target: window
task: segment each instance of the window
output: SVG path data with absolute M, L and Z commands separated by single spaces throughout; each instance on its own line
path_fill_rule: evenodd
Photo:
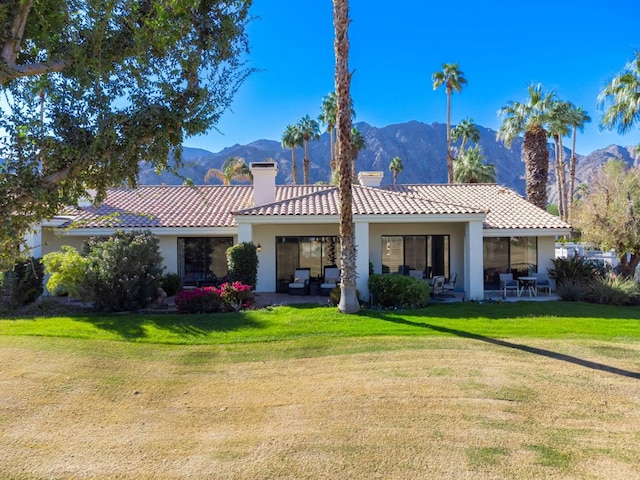
M 413 235 L 411 236 L 382 236 L 382 257 L 381 261 L 383 274 L 392 273 L 408 274 L 410 269 L 423 271 L 428 278 L 438 275 L 449 276 L 449 235 Z
M 514 278 L 521 276 L 526 276 L 537 271 L 537 237 L 497 237 L 495 238 L 484 238 L 483 243 L 484 269 L 484 288 L 488 290 L 499 288 L 499 273 L 513 273 Z
M 340 243 L 338 237 L 332 236 L 318 237 L 276 237 L 276 274 L 278 291 L 288 291 L 288 284 L 296 268 L 309 268 L 313 278 L 323 275 L 325 266 L 339 265 Z
M 181 277 L 198 274 L 200 275 L 212 273 L 218 278 L 225 277 L 228 273 L 226 257 L 226 250 L 233 245 L 233 238 L 229 237 L 182 237 L 178 239 L 178 272 Z

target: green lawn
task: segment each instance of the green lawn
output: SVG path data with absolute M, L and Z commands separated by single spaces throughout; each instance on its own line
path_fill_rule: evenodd
M 203 315 L 151 314 L 88 314 L 31 318 L 19 317 L 0 320 L 0 335 L 64 337 L 162 344 L 223 344 L 278 341 L 302 338 L 384 336 L 455 336 L 460 337 L 578 339 L 636 340 L 640 338 L 640 308 L 626 307 L 613 307 L 578 303 L 556 302 L 479 303 L 467 302 L 463 303 L 441 304 L 418 310 L 393 312 L 364 310 L 359 315 L 342 315 L 334 308 L 303 305 L 262 309 L 233 314 Z
M 215 478 L 426 478 L 523 479 L 640 478 L 640 308 L 557 302 L 478 303 L 436 304 L 420 310 L 399 312 L 364 311 L 357 315 L 341 315 L 333 308 L 307 305 L 271 308 L 226 315 L 83 315 L 0 319 L 0 448 L 2 455 L 0 478 L 113 478 L 132 479 Z

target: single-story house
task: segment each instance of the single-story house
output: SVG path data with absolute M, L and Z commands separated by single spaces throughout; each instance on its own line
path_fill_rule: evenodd
M 43 224 L 32 239 L 35 257 L 57 250 L 64 244 L 80 249 L 86 237 L 111 235 L 115 230 L 149 230 L 158 236 L 166 269 L 184 278 L 196 272 L 224 277 L 227 272 L 225 250 L 235 243 L 251 241 L 259 247 L 258 292 L 286 291 L 296 268 L 310 268 L 312 277 L 322 276 L 324 267 L 340 264 L 339 195 L 336 185 L 275 185 L 277 163 L 251 163 L 254 185 L 142 186 L 135 189 L 112 188 L 102 204 L 71 209 Z M 500 272 L 513 272 L 514 277 L 548 269 L 554 256 L 556 237 L 570 234 L 571 227 L 560 219 L 533 205 L 512 190 L 496 184 L 426 184 L 381 186 L 382 172 L 362 172 L 353 188 L 353 214 L 357 252 L 357 284 L 362 295 L 368 299 L 367 281 L 370 273 L 407 273 L 411 270 L 421 270 L 426 278 L 457 273 L 456 287 L 469 299 L 483 299 L 485 290 L 498 290 Z

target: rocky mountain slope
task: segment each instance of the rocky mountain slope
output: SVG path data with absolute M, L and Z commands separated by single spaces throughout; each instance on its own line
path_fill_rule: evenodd
M 386 174 L 382 184 L 392 183 L 392 175 L 389 169 L 389 163 L 396 155 L 402 159 L 404 169 L 398 178 L 398 183 L 440 183 L 446 181 L 446 125 L 439 123 L 426 124 L 414 121 L 377 128 L 363 122 L 356 123 L 357 128 L 363 133 L 367 148 L 360 152 L 357 162 L 357 171 L 380 170 Z M 234 145 L 216 153 L 200 149 L 184 148 L 183 165 L 179 171 L 182 176 L 189 178 L 196 184 L 204 184 L 204 176 L 209 168 L 220 168 L 224 161 L 231 156 L 242 157 L 248 163 L 274 159 L 279 165 L 277 184 L 291 183 L 291 150 L 281 148 L 280 142 L 272 140 L 258 140 L 246 145 Z M 481 148 L 489 163 L 493 163 L 497 169 L 497 182 L 524 194 L 524 165 L 522 161 L 522 141 L 517 139 L 509 149 L 496 140 L 496 131 L 479 126 Z M 605 162 L 614 158 L 621 158 L 630 165 L 637 165 L 640 160 L 640 155 L 635 153 L 635 147 L 622 147 L 613 145 L 577 158 L 577 185 L 583 181 L 588 181 L 589 176 Z M 323 133 L 319 140 L 310 142 L 309 149 L 311 183 L 329 181 L 329 155 L 330 143 L 328 133 Z M 141 167 L 140 184 L 183 184 L 183 179 L 169 173 L 158 175 L 150 169 Z M 300 183 L 302 179 L 303 148 L 298 148 L 296 154 Z M 555 198 L 555 178 L 550 167 L 549 201 Z M 565 148 L 565 160 L 569 159 L 570 151 Z M 553 146 L 549 144 L 551 156 L 553 162 Z

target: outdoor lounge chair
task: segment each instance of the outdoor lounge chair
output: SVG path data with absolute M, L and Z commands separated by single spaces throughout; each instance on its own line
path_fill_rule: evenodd
M 301 268 L 295 270 L 294 278 L 293 282 L 289 283 L 289 294 L 294 295 L 304 295 L 308 294 L 309 290 L 310 278 L 310 268 Z
M 437 276 L 433 278 L 433 283 L 430 294 L 434 298 L 443 297 L 445 292 L 444 286 L 446 280 L 444 276 Z
M 536 286 L 538 290 L 542 290 L 547 289 L 549 296 L 551 291 L 551 286 L 549 278 L 547 273 L 541 272 L 537 272 L 539 273 L 533 273 L 532 276 L 536 277 Z
M 320 286 L 321 295 L 329 295 L 334 288 L 336 288 L 340 280 L 340 268 L 333 266 L 329 267 L 324 267 L 324 276 L 323 281 Z
M 444 289 L 447 291 L 454 291 L 457 278 L 457 273 L 455 272 L 454 271 L 444 285 Z
M 506 299 L 507 291 L 514 291 L 517 295 L 519 286 L 518 285 L 518 281 L 513 279 L 513 273 L 499 273 L 500 283 L 500 289 Z

